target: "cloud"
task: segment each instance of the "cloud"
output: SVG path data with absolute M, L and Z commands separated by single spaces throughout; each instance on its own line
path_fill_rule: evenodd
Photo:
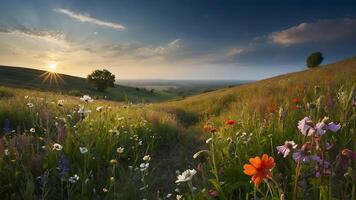
M 101 26 L 109 27 L 118 30 L 125 30 L 126 28 L 125 26 L 117 23 L 110 22 L 97 19 L 87 14 L 83 14 L 71 11 L 71 10 L 59 8 L 55 8 L 57 9 L 53 9 L 53 11 L 64 14 L 79 21 L 83 22 L 87 22 L 95 24 Z
M 98 53 L 104 57 L 110 57 L 114 58 L 121 57 L 131 57 L 137 59 L 148 59 L 161 57 L 160 58 L 171 56 L 170 55 L 181 47 L 180 43 L 181 39 L 176 39 L 164 45 L 154 45 L 132 44 L 124 44 L 120 43 L 107 45 L 104 45 L 94 48 L 91 47 L 85 48 L 85 51 L 92 53 Z
M 4 34 L 13 35 L 19 37 L 24 37 L 46 41 L 51 43 L 58 44 L 62 45 L 67 44 L 66 37 L 64 33 L 59 31 L 45 31 L 33 29 L 23 27 L 21 28 L 0 28 L 0 34 Z
M 356 33 L 356 19 L 345 18 L 340 20 L 320 20 L 313 22 L 306 22 L 278 32 L 274 32 L 269 35 L 269 39 L 274 43 L 288 46 L 289 45 L 304 43 L 339 40 L 345 39 L 353 37 Z

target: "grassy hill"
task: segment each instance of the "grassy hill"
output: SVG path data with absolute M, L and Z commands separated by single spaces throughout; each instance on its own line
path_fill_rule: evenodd
M 356 58 L 353 58 L 340 61 L 313 69 L 307 69 L 303 71 L 286 74 L 247 84 L 231 88 L 227 88 L 192 96 L 180 101 L 172 101 L 158 105 L 158 107 L 169 109 L 169 108 L 180 109 L 187 113 L 187 118 L 197 118 L 201 121 L 212 119 L 225 119 L 233 116 L 243 118 L 244 113 L 249 114 L 254 113 L 260 115 L 268 114 L 268 109 L 278 111 L 280 105 L 285 104 L 290 105 L 293 98 L 298 98 L 307 100 L 315 90 L 315 87 L 321 87 L 319 92 L 325 95 L 323 100 L 325 101 L 329 98 L 336 98 L 338 91 L 334 89 L 343 86 L 343 89 L 350 89 L 356 82 Z M 305 96 L 307 94 L 310 96 Z
M 355 199 L 356 189 L 356 96 L 354 91 L 356 80 L 356 59 L 349 59 L 317 68 L 279 76 L 249 84 L 202 94 L 181 100 L 150 104 L 130 104 L 101 100 L 96 100 L 92 103 L 82 101 L 77 97 L 63 95 L 56 93 L 5 87 L 0 87 L 0 130 L 4 130 L 0 139 L 0 173 L 1 199 L 21 199 L 25 198 L 40 199 L 168 199 L 182 194 L 187 199 Z M 291 150 L 289 155 L 282 154 L 276 150 L 285 144 Z M 185 169 L 194 169 L 177 178 Z M 285 141 L 294 141 L 297 145 L 287 145 Z M 303 131 L 301 127 L 308 127 L 307 132 Z
M 17 67 L 0 66 L 0 85 L 12 86 L 19 88 L 24 88 L 38 90 L 59 92 L 72 95 L 79 96 L 87 94 L 101 98 L 118 101 L 123 101 L 127 100 L 136 102 L 149 101 L 149 102 L 167 100 L 175 97 L 175 95 L 162 92 L 152 92 L 147 90 L 125 86 L 117 85 L 113 88 L 109 88 L 106 92 L 97 92 L 91 85 L 87 83 L 86 79 L 63 74 L 52 74 L 45 71 L 33 69 Z

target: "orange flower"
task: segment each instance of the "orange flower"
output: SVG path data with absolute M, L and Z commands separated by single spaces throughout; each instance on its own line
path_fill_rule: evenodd
M 257 187 L 264 179 L 269 178 L 272 176 L 271 170 L 275 165 L 274 159 L 273 157 L 269 157 L 267 154 L 263 154 L 261 160 L 259 156 L 257 156 L 254 158 L 250 158 L 249 161 L 252 164 L 246 164 L 243 166 L 244 170 L 244 173 L 247 175 L 252 176 L 251 179 Z

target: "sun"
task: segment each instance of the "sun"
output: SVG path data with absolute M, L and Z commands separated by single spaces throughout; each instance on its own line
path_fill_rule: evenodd
M 55 62 L 51 63 L 48 65 L 49 70 L 47 71 L 54 73 L 56 72 L 57 67 L 57 63 L 53 63 Z

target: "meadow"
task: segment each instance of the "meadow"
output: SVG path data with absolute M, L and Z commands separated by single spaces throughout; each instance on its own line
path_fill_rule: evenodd
M 98 100 L 86 95 L 79 97 L 61 95 L 56 93 L 6 87 L 0 87 L 0 115 L 2 135 L 0 142 L 0 199 L 356 199 L 356 89 L 356 59 L 348 59 L 336 63 L 295 73 L 288 74 L 232 88 L 227 88 L 190 97 L 180 100 L 149 104 Z

